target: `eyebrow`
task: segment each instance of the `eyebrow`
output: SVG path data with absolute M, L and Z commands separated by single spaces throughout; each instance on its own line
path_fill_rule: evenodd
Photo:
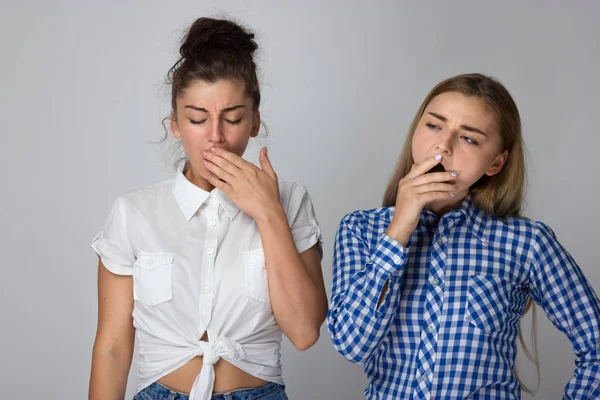
M 245 105 L 237 105 L 233 106 L 222 109 L 220 113 L 225 113 L 241 108 L 245 108 Z M 208 110 L 204 108 L 195 106 L 193 105 L 187 105 L 183 108 L 189 108 L 198 111 L 200 111 L 208 113 Z
M 484 132 L 476 128 L 465 125 L 461 125 L 460 128 L 467 131 L 482 134 L 480 135 L 488 136 Z M 444 122 L 447 122 L 447 118 L 441 115 L 431 112 L 427 113 L 438 119 Z

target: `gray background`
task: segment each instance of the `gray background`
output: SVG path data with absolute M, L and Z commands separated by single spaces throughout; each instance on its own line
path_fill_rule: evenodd
M 166 150 L 150 142 L 163 136 L 160 119 L 168 114 L 168 92 L 162 82 L 174 59 L 181 33 L 197 16 L 228 14 L 255 29 L 262 50 L 259 55 L 264 102 L 262 114 L 269 127 L 269 153 L 280 177 L 303 182 L 311 193 L 325 237 L 324 276 L 329 291 L 333 237 L 340 218 L 354 209 L 377 207 L 413 115 L 427 92 L 439 81 L 454 74 L 478 71 L 498 77 L 514 96 L 522 114 L 529 169 L 527 216 L 548 222 L 578 262 L 597 291 L 600 285 L 597 255 L 600 193 L 592 176 L 600 170 L 598 102 L 600 70 L 598 2 L 444 1 L 402 2 L 296 1 L 283 4 L 277 1 L 160 1 L 96 2 L 39 0 L 27 2 L 3 2 L 0 11 L 0 102 L 2 191 L 0 213 L 2 267 L 1 272 L 0 386 L 3 398 L 83 399 L 87 394 L 92 346 L 96 327 L 96 258 L 89 246 L 117 194 L 165 179 L 172 173 Z M 334 351 L 324 325 L 320 341 L 306 353 L 296 352 L 286 340 L 283 351 L 284 374 L 291 399 L 360 399 L 366 382 L 361 367 L 349 363 Z M 574 371 L 570 342 L 543 315 L 538 319 L 542 377 L 538 399 L 557 399 Z M 521 364 L 527 383 L 535 382 L 534 367 Z M 254 160 L 259 145 L 250 146 L 247 157 Z M 128 394 L 132 397 L 136 371 L 132 371 Z

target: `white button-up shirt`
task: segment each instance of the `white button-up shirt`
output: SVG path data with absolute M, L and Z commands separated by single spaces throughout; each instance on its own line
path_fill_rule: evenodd
M 218 189 L 208 192 L 189 182 L 179 171 L 172 179 L 117 198 L 102 229 L 93 241 L 92 246 L 108 270 L 118 275 L 133 275 L 134 323 L 136 330 L 139 391 L 198 356 L 203 354 L 203 367 L 192 388 L 191 399 L 211 399 L 214 383 L 214 364 L 221 358 L 252 375 L 267 381 L 283 384 L 280 362 L 281 331 L 274 318 L 270 302 L 266 267 L 261 238 L 254 220 L 238 208 L 226 194 Z M 279 181 L 280 196 L 298 252 L 306 251 L 322 239 L 310 197 L 304 187 L 295 182 Z M 206 330 L 209 342 L 200 340 Z

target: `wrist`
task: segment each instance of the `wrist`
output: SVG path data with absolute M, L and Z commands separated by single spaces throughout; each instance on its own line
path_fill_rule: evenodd
M 412 233 L 413 229 L 410 228 L 394 222 L 393 220 L 389 226 L 386 231 L 386 235 L 390 237 L 395 240 L 404 247 L 408 247 L 408 242 L 409 238 Z
M 257 224 L 257 225 L 270 224 L 274 222 L 283 220 L 287 223 L 287 217 L 281 203 L 274 204 L 276 205 L 265 208 L 255 215 L 254 218 Z

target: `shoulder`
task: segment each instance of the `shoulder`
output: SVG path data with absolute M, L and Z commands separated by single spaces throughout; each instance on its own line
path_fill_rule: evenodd
M 168 198 L 172 197 L 172 190 L 173 178 L 170 178 L 161 182 L 135 189 L 118 196 L 115 201 L 115 205 L 121 208 L 125 212 L 147 208 L 160 205 L 162 203 Z
M 557 238 L 552 228 L 543 222 L 520 216 L 511 216 L 513 217 L 495 218 L 491 218 L 488 228 L 495 238 L 497 240 L 512 242 L 520 248 L 527 250 L 531 257 L 544 252 L 550 247 L 557 245 Z
M 304 198 L 308 198 L 310 201 L 310 197 L 308 191 L 305 186 L 298 182 L 289 180 L 279 180 L 278 183 L 279 184 L 280 200 L 285 209 L 286 208 L 298 206 L 302 203 Z
M 356 210 L 345 215 L 340 222 L 340 229 L 349 229 L 357 231 L 366 231 L 377 232 L 386 229 L 393 217 L 395 209 L 394 207 L 381 207 L 377 208 L 364 210 Z
M 296 181 L 288 180 L 278 180 L 280 195 L 288 195 L 296 193 L 303 193 L 307 192 L 306 187 L 302 184 Z
M 493 231 L 508 231 L 513 233 L 522 235 L 526 236 L 530 236 L 535 233 L 536 229 L 536 221 L 530 219 L 526 217 L 520 216 L 496 217 L 488 216 L 489 220 L 489 224 L 488 228 Z

